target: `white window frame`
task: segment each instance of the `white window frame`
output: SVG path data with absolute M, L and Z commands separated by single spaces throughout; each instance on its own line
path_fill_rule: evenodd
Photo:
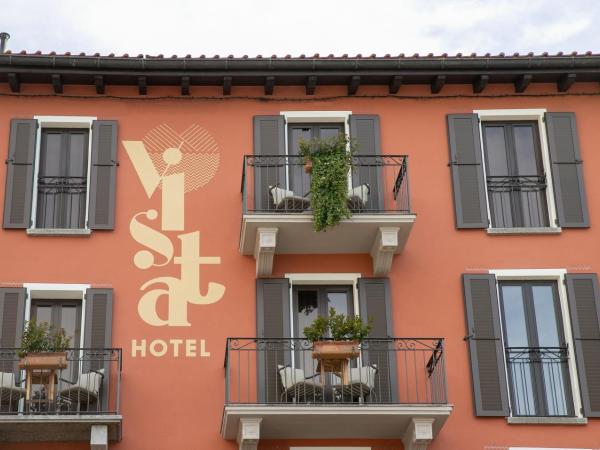
M 280 113 L 284 118 L 284 129 L 285 151 L 285 156 L 289 155 L 288 124 L 297 123 L 342 123 L 344 126 L 344 133 L 349 140 L 350 138 L 350 116 L 353 111 L 281 111 Z M 286 165 L 286 188 L 289 188 L 289 165 Z M 348 179 L 350 189 L 352 186 L 350 176 Z
M 581 411 L 582 405 L 580 394 L 575 355 L 575 350 L 565 281 L 566 269 L 501 269 L 497 270 L 489 270 L 489 273 L 495 275 L 497 281 L 496 285 L 498 306 L 498 310 L 501 311 L 499 286 L 498 281 L 514 280 L 515 281 L 527 281 L 544 280 L 555 281 L 557 284 L 565 340 L 569 349 L 568 360 L 568 364 L 574 411 L 575 417 L 580 419 L 584 417 Z M 503 327 L 503 321 L 500 317 L 501 335 L 505 375 L 507 386 L 507 392 L 510 393 L 508 370 L 505 358 L 504 350 L 505 346 Z M 509 404 L 512 402 L 509 394 Z M 510 409 L 511 413 L 510 417 L 512 417 L 512 406 Z
M 88 284 L 61 284 L 39 283 L 24 283 L 23 286 L 26 290 L 25 315 L 25 321 L 28 322 L 31 318 L 31 306 L 32 300 L 38 299 L 51 300 L 53 299 L 60 300 L 66 299 L 81 300 L 81 326 L 79 347 L 83 348 L 84 344 L 85 328 L 85 321 L 86 303 L 85 294 L 87 289 L 92 287 Z
M 473 113 L 478 115 L 479 121 L 479 128 L 481 147 L 482 166 L 484 175 L 486 203 L 488 218 L 488 233 L 496 233 L 500 230 L 503 231 L 518 230 L 525 233 L 530 232 L 560 232 L 561 228 L 557 224 L 557 214 L 554 195 L 554 189 L 551 168 L 552 170 L 549 151 L 547 134 L 544 120 L 546 108 L 539 108 L 537 109 L 505 109 L 483 110 L 474 110 Z M 485 122 L 512 121 L 522 121 L 527 120 L 537 121 L 540 140 L 543 168 L 546 175 L 546 198 L 548 210 L 549 226 L 542 228 L 533 228 L 529 230 L 526 228 L 504 228 L 492 227 L 490 204 L 488 196 L 487 183 L 487 178 L 482 124 Z
M 89 207 L 91 163 L 92 131 L 92 123 L 98 118 L 89 116 L 34 116 L 38 124 L 36 135 L 34 166 L 34 173 L 30 227 L 26 231 L 31 234 L 90 234 L 88 219 L 89 219 Z M 40 228 L 36 226 L 38 178 L 41 147 L 41 138 L 43 128 L 68 128 L 89 129 L 87 168 L 86 207 L 84 224 L 84 228 L 70 229 L 63 230 Z

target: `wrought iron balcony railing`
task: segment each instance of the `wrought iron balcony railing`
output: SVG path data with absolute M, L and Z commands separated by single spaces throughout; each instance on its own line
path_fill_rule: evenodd
M 88 348 L 74 348 L 66 350 L 66 367 L 57 369 L 39 368 L 19 369 L 21 359 L 18 355 L 18 349 L 4 348 L 0 350 L 0 415 L 120 415 L 120 395 L 122 360 L 122 350 L 117 348 L 96 349 Z M 54 385 L 49 383 L 54 378 Z
M 87 177 L 63 176 L 41 176 L 38 178 L 37 189 L 36 224 L 36 228 L 84 228 L 85 224 L 87 193 Z
M 367 339 L 358 344 L 358 356 L 347 360 L 345 369 L 335 364 L 320 364 L 313 354 L 313 345 L 305 339 L 285 338 L 228 338 L 225 357 L 226 405 L 247 404 L 286 405 L 355 405 L 402 404 L 441 405 L 447 403 L 444 347 L 442 338 L 397 338 Z
M 533 175 L 531 176 L 487 176 L 487 186 L 492 222 L 492 226 L 502 228 L 527 227 L 549 227 L 548 210 L 546 196 L 546 175 Z
M 311 175 L 305 171 L 303 157 L 282 155 L 264 156 L 245 155 L 244 159 L 241 188 L 244 213 L 307 213 L 311 212 L 310 199 Z M 362 155 L 358 154 L 353 157 L 352 168 L 348 175 L 348 206 L 353 214 L 364 213 L 411 213 L 408 173 L 408 157 L 404 155 Z
M 573 416 L 574 412 L 568 363 L 568 349 L 564 347 L 509 347 L 505 348 L 511 398 L 511 407 L 513 416 L 534 416 L 538 417 L 553 416 Z

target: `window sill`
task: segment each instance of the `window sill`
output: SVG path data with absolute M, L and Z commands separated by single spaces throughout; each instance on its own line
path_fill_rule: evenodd
M 560 227 L 516 227 L 514 228 L 488 228 L 486 232 L 490 235 L 508 235 L 531 234 L 560 234 L 562 230 Z
M 27 234 L 31 236 L 91 236 L 91 229 L 78 229 L 56 228 L 27 228 Z
M 533 424 L 576 425 L 585 425 L 588 423 L 588 419 L 585 417 L 507 417 L 506 421 L 510 424 Z

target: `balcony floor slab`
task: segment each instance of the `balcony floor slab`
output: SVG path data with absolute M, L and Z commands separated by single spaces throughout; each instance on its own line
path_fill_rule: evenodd
M 62 441 L 90 441 L 91 427 L 95 425 L 106 425 L 108 429 L 108 441 L 120 441 L 121 435 L 122 415 L 89 415 L 81 414 L 79 415 L 0 415 L 0 442 L 39 442 Z
M 334 438 L 369 439 L 402 439 L 414 418 L 434 418 L 432 429 L 434 439 L 453 409 L 453 405 L 412 405 L 404 404 L 402 405 L 385 405 L 327 406 L 305 405 L 299 406 L 289 405 L 274 406 L 260 405 L 226 405 L 223 413 L 221 435 L 228 440 L 235 440 L 237 435 L 241 418 L 261 418 L 260 439 L 330 439 Z

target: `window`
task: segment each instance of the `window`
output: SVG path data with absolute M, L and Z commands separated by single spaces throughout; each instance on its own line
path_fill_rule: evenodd
M 598 361 L 600 346 L 600 293 L 597 273 L 568 273 L 563 269 L 505 269 L 491 271 L 487 274 L 463 274 L 463 289 L 468 327 L 465 340 L 468 344 L 471 363 L 473 393 L 476 416 L 507 417 L 510 423 L 585 423 L 586 417 L 596 417 L 600 412 L 600 368 Z
M 546 177 L 542 158 L 538 126 L 537 122 L 525 121 L 523 122 L 486 122 L 482 123 L 483 145 L 485 157 L 486 181 L 490 214 L 491 226 L 498 228 L 529 227 L 549 227 L 548 208 L 546 198 Z
M 513 416 L 573 416 L 574 412 L 571 391 L 568 363 L 568 347 L 563 330 L 561 310 L 556 282 L 552 281 L 500 281 L 498 286 L 503 324 L 503 335 L 511 404 Z
M 26 229 L 29 235 L 56 235 L 89 234 L 91 230 L 110 230 L 114 228 L 116 180 L 118 123 L 113 120 L 97 120 L 93 117 L 49 116 L 37 116 L 31 119 L 12 119 L 9 138 L 3 224 L 3 228 L 14 229 Z
M 41 133 L 41 140 L 39 158 L 39 167 L 37 175 L 37 198 L 35 216 L 35 228 L 56 228 L 81 229 L 86 227 L 87 197 L 88 188 L 89 130 L 85 129 L 64 129 L 44 128 Z
M 312 124 L 290 123 L 287 128 L 288 144 L 287 149 L 289 158 L 288 173 L 289 180 L 288 185 L 288 189 L 294 192 L 295 195 L 306 196 L 310 194 L 310 174 L 306 173 L 303 167 L 303 162 L 300 156 L 300 142 L 318 138 L 324 139 L 334 137 L 344 132 L 344 123 L 318 123 Z
M 464 114 L 448 114 L 447 119 L 450 158 L 449 165 L 452 177 L 456 225 L 458 229 L 487 229 L 490 234 L 539 233 L 557 233 L 563 228 L 586 228 L 590 226 L 579 145 L 576 116 L 574 112 L 547 112 L 543 109 L 479 110 Z

